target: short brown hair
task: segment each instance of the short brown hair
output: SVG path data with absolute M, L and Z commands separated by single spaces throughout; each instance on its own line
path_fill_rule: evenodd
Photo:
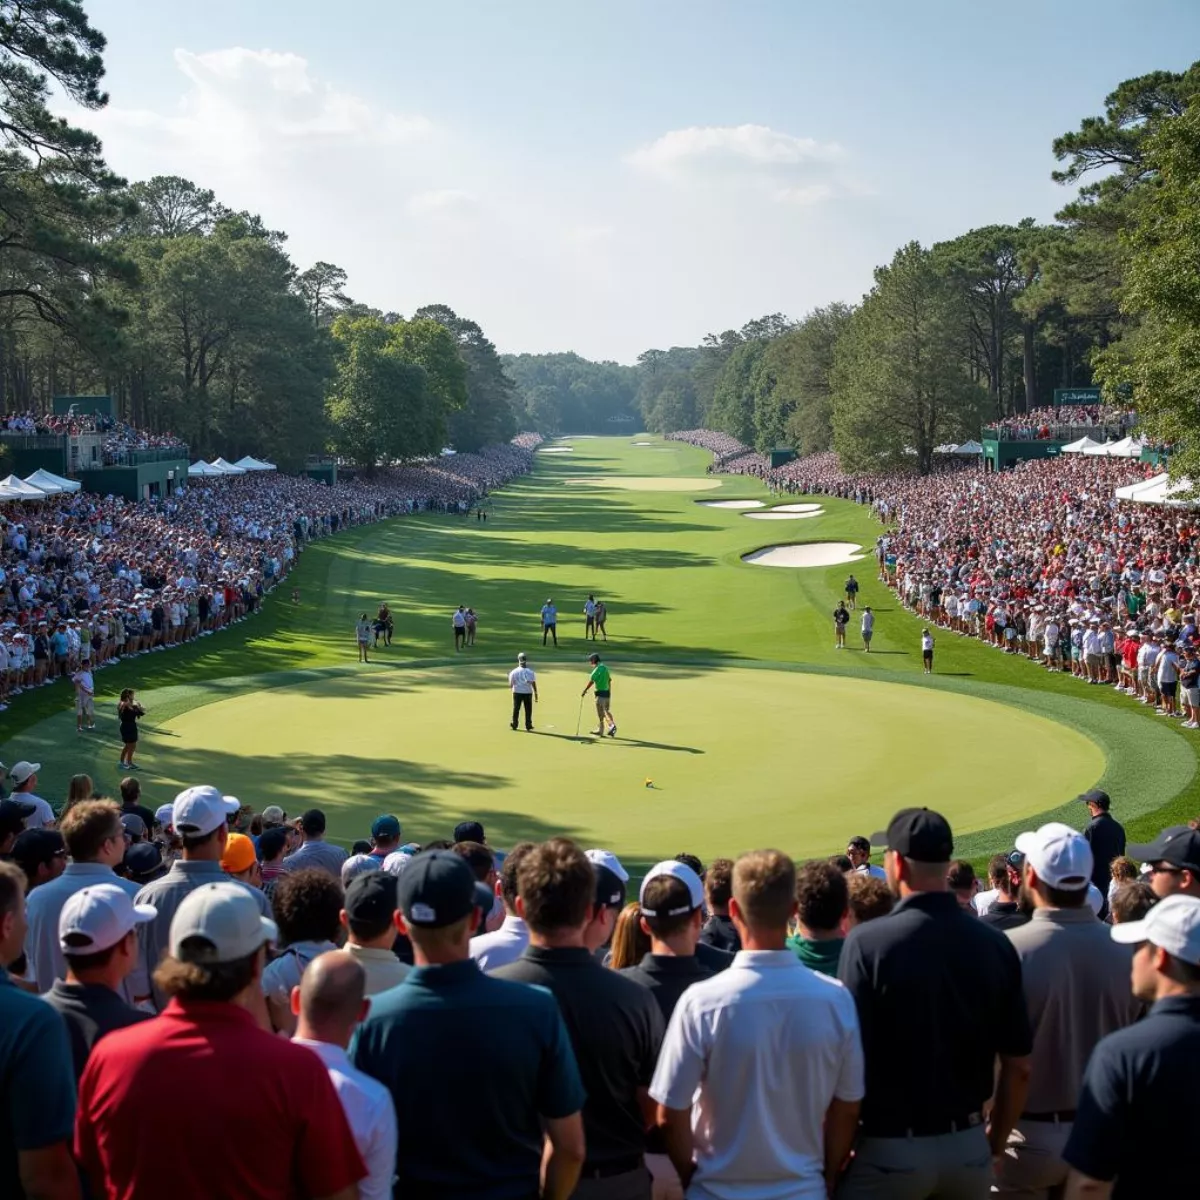
M 1114 925 L 1143 919 L 1150 910 L 1158 902 L 1158 897 L 1147 883 L 1140 881 L 1124 884 L 1115 890 L 1110 905 Z
M 140 781 L 135 777 L 130 776 L 121 780 L 119 788 L 123 803 L 134 804 L 140 797 Z
M 856 873 L 848 878 L 848 892 L 849 910 L 855 924 L 861 924 L 890 914 L 894 906 L 895 899 L 887 883 L 882 879 L 862 873 Z
M 953 860 L 949 865 L 947 871 L 947 883 L 949 888 L 954 891 L 962 891 L 970 889 L 976 884 L 977 880 L 973 865 L 968 860 Z
M 798 916 L 801 923 L 808 928 L 820 932 L 829 932 L 837 929 L 845 916 L 848 908 L 848 887 L 845 874 L 828 861 L 810 861 L 804 863 L 796 873 L 795 895 L 798 906 Z
M 120 821 L 120 809 L 114 802 L 105 800 L 86 800 L 76 804 L 63 816 L 60 827 L 67 849 L 72 859 L 78 862 L 92 862 L 98 857 L 105 842 L 114 837 L 124 837 Z
M 254 977 L 255 967 L 260 955 L 265 953 L 262 946 L 249 956 L 226 963 L 202 964 L 185 962 L 166 954 L 154 972 L 154 982 L 160 990 L 169 996 L 193 1000 L 228 1002 L 249 986 Z
M 709 908 L 727 908 L 732 894 L 732 879 L 734 864 L 729 858 L 719 858 L 710 863 L 704 879 L 706 895 Z
M 501 896 L 504 903 L 509 909 L 514 909 L 519 890 L 518 885 L 518 872 L 521 864 L 536 844 L 529 842 L 522 842 L 514 846 L 504 859 L 500 872 Z
M 742 854 L 734 865 L 732 884 L 733 897 L 737 902 L 742 918 L 748 926 L 760 929 L 777 929 L 786 927 L 795 905 L 796 873 L 794 864 L 788 856 L 776 850 L 760 850 Z
M 568 838 L 557 837 L 535 846 L 518 866 L 518 891 L 523 905 L 525 921 L 531 930 L 540 933 L 580 927 L 585 923 L 595 898 L 596 884 L 595 872 L 591 863 L 577 845 Z
M 489 848 L 480 843 L 473 841 L 462 841 L 454 844 L 452 848 L 453 852 L 466 861 L 472 872 L 478 882 L 486 882 L 488 874 L 494 869 L 494 854 Z
M 0 917 L 16 912 L 20 901 L 26 895 L 27 883 L 25 874 L 15 863 L 0 860 Z
M 1131 858 L 1124 856 L 1119 856 L 1110 861 L 1110 874 L 1112 879 L 1133 882 L 1139 880 L 1139 869 L 1137 863 Z

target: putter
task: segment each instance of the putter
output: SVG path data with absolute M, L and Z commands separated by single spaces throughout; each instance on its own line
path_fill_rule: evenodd
M 579 735 L 584 697 L 581 694 L 577 718 L 577 723 L 575 736 L 578 740 Z

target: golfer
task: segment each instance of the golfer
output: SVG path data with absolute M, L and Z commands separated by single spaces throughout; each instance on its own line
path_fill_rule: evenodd
M 460 604 L 452 617 L 452 624 L 454 635 L 455 651 L 459 652 L 465 645 L 467 621 L 465 607 Z
M 585 640 L 590 638 L 595 641 L 596 633 L 596 615 L 597 605 L 593 594 L 589 594 L 585 603 L 583 610 L 585 617 Z
M 863 611 L 861 618 L 861 634 L 865 651 L 869 653 L 871 648 L 871 640 L 873 635 L 874 615 L 870 607 L 866 606 Z
M 543 643 L 545 647 L 548 635 L 553 638 L 553 643 L 557 648 L 557 636 L 556 632 L 557 616 L 557 611 L 552 598 L 548 598 L 540 612 L 543 636 Z
M 595 688 L 595 702 L 599 725 L 597 729 L 591 731 L 593 735 L 604 736 L 607 722 L 607 733 L 609 737 L 615 737 L 617 733 L 617 724 L 611 710 L 611 674 L 608 668 L 603 665 L 598 654 L 594 653 L 587 658 L 592 667 L 588 682 L 581 695 L 585 697 L 590 689 Z
M 850 619 L 850 615 L 843 601 L 839 602 L 833 614 L 835 626 L 835 649 L 845 648 L 845 631 Z
M 607 609 L 605 602 L 602 600 L 596 602 L 595 621 L 596 629 L 604 640 L 607 641 L 606 627 Z
M 853 574 L 849 574 L 844 586 L 846 601 L 851 609 L 856 608 L 856 600 L 859 589 L 859 584 Z
M 356 636 L 359 654 L 359 661 L 368 663 L 368 648 L 371 636 L 371 623 L 364 611 L 356 625 Z
M 927 628 L 923 630 L 921 639 L 923 662 L 923 670 L 925 674 L 932 674 L 933 665 L 934 638 Z
M 533 731 L 532 714 L 532 705 L 539 699 L 535 672 L 527 666 L 527 656 L 521 652 L 517 658 L 517 667 L 510 672 L 508 678 L 513 702 L 512 707 L 511 728 L 517 731 L 520 712 L 524 709 L 525 731 Z

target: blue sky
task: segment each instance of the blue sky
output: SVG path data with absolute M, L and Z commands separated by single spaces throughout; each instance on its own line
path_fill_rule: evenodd
M 352 297 L 405 314 L 424 303 L 443 302 L 478 321 L 503 351 L 567 350 L 630 362 L 644 348 L 683 344 L 773 310 L 799 315 L 831 300 L 856 301 L 871 285 L 871 270 L 912 237 L 929 244 L 981 225 L 1053 216 L 1068 194 L 1050 181 L 1052 139 L 1102 108 L 1103 98 L 1120 80 L 1156 69 L 1183 70 L 1200 44 L 1200 5 L 1193 0 L 1143 0 L 1135 7 L 1110 0 L 893 0 L 774 0 L 442 1 L 329 0 L 85 1 L 91 19 L 106 35 L 110 108 L 85 120 L 102 134 L 111 166 L 131 178 L 180 173 L 285 231 L 299 267 L 323 258 L 347 269 Z

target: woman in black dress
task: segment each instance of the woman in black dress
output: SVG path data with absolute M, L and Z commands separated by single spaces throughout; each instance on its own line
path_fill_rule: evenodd
M 138 730 L 137 721 L 146 714 L 136 701 L 134 690 L 126 687 L 120 694 L 118 707 L 119 729 L 123 747 L 118 765 L 118 769 L 137 770 L 141 769 L 132 761 L 138 739 Z

